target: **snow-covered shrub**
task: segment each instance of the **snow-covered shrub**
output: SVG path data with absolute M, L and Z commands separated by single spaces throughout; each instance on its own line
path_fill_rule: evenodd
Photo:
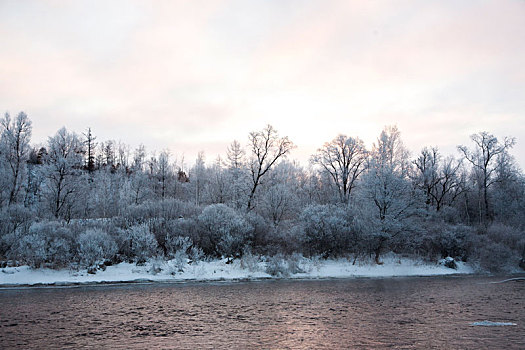
M 188 253 L 193 244 L 191 238 L 187 237 L 178 236 L 170 232 L 166 238 L 166 244 L 168 257 L 172 259 L 175 266 L 179 272 L 183 272 L 186 265 L 187 265 L 189 257 Z
M 32 224 L 29 230 L 29 234 L 22 236 L 17 244 L 11 248 L 10 254 L 13 259 L 19 259 L 33 267 L 45 266 L 55 268 L 65 266 L 72 262 L 75 255 L 75 243 L 70 231 L 67 227 L 57 222 L 43 222 Z
M 254 253 L 263 254 L 267 254 L 268 245 L 269 239 L 268 234 L 274 229 L 272 225 L 260 215 L 253 211 L 252 210 L 249 214 L 244 214 L 244 218 L 252 228 L 250 241 L 245 244 L 252 246 Z
M 518 268 L 520 258 L 516 253 L 501 243 L 490 241 L 484 238 L 480 240 L 479 244 L 476 250 L 475 259 L 483 270 L 497 273 L 508 272 L 512 272 Z
M 499 223 L 493 223 L 487 230 L 487 235 L 491 240 L 502 244 L 510 249 L 515 251 L 523 257 L 521 258 L 525 258 L 525 232 L 517 228 L 506 225 Z
M 172 258 L 179 252 L 183 252 L 181 253 L 187 254 L 188 249 L 193 245 L 191 238 L 187 237 L 180 236 L 173 233 L 168 233 L 166 240 L 166 245 L 168 257 Z
M 159 273 L 163 270 L 163 262 L 162 258 L 157 257 L 150 260 L 148 269 L 148 273 L 153 275 L 157 275 Z
M 473 250 L 474 260 L 479 263 L 480 267 L 485 270 L 498 273 L 505 272 L 512 272 L 519 268 L 520 261 L 524 258 L 525 252 L 525 238 L 522 231 L 518 229 L 501 224 L 495 223 L 490 226 L 485 230 L 481 229 L 476 238 Z
M 131 253 L 136 259 L 138 263 L 143 263 L 149 258 L 155 256 L 157 253 L 157 242 L 154 236 L 150 231 L 147 225 L 142 224 L 133 226 L 127 230 L 129 237 L 130 241 Z
M 433 259 L 437 257 L 444 258 L 449 256 L 461 260 L 466 261 L 471 253 L 472 247 L 472 243 L 474 240 L 474 233 L 471 227 L 460 225 L 450 225 L 439 221 L 428 223 L 424 230 L 424 234 L 421 235 L 417 244 L 417 248 L 422 255 L 426 255 L 428 258 Z
M 287 257 L 281 254 L 277 254 L 269 258 L 266 265 L 266 272 L 272 276 L 281 277 L 288 277 L 291 275 L 299 273 L 303 273 L 312 270 L 309 268 L 305 268 L 307 264 L 304 258 L 299 254 L 293 254 Z
M 114 239 L 116 243 L 117 247 L 117 258 L 124 260 L 130 260 L 133 256 L 131 244 L 131 238 L 129 234 L 128 230 L 120 228 L 113 228 L 109 233 Z
M 84 265 L 89 267 L 96 263 L 106 259 L 109 260 L 113 259 L 117 251 L 117 245 L 114 239 L 105 232 L 98 229 L 89 229 L 79 236 L 79 251 L 81 260 Z
M 178 250 L 173 256 L 172 262 L 173 266 L 175 266 L 177 270 L 177 272 L 184 272 L 184 269 L 188 263 L 188 255 L 185 251 L 181 250 Z
M 10 248 L 17 244 L 19 237 L 28 233 L 34 214 L 27 208 L 21 205 L 10 205 L 12 206 L 5 207 L 0 210 L 0 260 L 5 257 Z
M 194 245 L 194 246 L 191 247 L 188 254 L 188 258 L 189 258 L 191 263 L 196 265 L 200 261 L 205 257 L 204 253 L 202 249 Z
M 305 208 L 300 217 L 304 233 L 306 248 L 310 255 L 320 255 L 326 258 L 340 255 L 349 252 L 358 242 L 358 235 L 352 224 L 353 218 L 344 208 L 338 206 L 328 205 L 313 205 Z
M 289 267 L 287 262 L 282 254 L 278 254 L 268 258 L 266 266 L 265 272 L 273 276 L 280 277 L 289 277 L 291 273 L 290 272 Z
M 13 256 L 30 266 L 34 268 L 40 267 L 46 262 L 48 254 L 47 253 L 45 236 L 44 238 L 42 235 L 36 234 L 29 234 L 22 237 L 19 242 L 17 246 L 13 251 Z
M 304 273 L 307 272 L 305 268 L 305 262 L 306 262 L 303 256 L 297 253 L 293 253 L 292 255 L 288 256 L 287 261 L 289 269 L 292 274 L 300 273 Z
M 265 242 L 263 246 L 258 246 L 257 249 L 259 254 L 272 256 L 279 253 L 287 255 L 293 254 L 295 252 L 301 252 L 305 249 L 307 249 L 305 242 L 306 242 L 305 237 L 304 230 L 300 222 L 282 222 L 279 227 L 270 227 L 265 237 Z
M 240 260 L 240 264 L 241 268 L 246 269 L 251 272 L 255 272 L 260 270 L 259 261 L 259 257 L 253 254 L 252 253 L 250 248 L 249 247 L 245 247 L 243 253 L 243 255 Z
M 472 235 L 472 230 L 465 226 L 457 225 L 453 226 L 445 227 L 441 229 L 436 241 L 441 257 L 444 258 L 448 256 L 464 260 L 467 260 L 471 249 Z
M 249 240 L 252 227 L 240 214 L 233 209 L 223 204 L 214 204 L 206 207 L 198 217 L 199 225 L 201 229 L 201 246 L 206 253 L 225 256 L 234 256 L 242 254 L 242 248 Z
M 0 237 L 6 234 L 18 232 L 19 233 L 25 233 L 28 231 L 33 219 L 34 214 L 31 210 L 27 208 L 22 205 L 12 205 L 1 209 L 0 212 Z
M 171 259 L 169 263 L 170 273 L 175 274 L 184 271 L 188 264 L 197 265 L 204 255 L 201 249 L 194 245 L 189 237 L 177 236 L 173 238 L 169 237 L 170 245 L 170 251 L 169 255 Z

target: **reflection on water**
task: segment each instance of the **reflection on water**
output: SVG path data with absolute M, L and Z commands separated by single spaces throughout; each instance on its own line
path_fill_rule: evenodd
M 187 349 L 204 348 L 245 348 L 301 349 L 324 348 L 478 349 L 525 349 L 525 283 L 517 281 L 497 284 L 488 283 L 499 278 L 473 277 L 435 277 L 431 278 L 360 279 L 350 280 L 296 281 L 276 281 L 237 283 L 213 283 L 103 286 L 6 290 L 0 291 L 0 348 L 165 348 Z M 510 327 L 472 327 L 471 323 L 485 320 L 517 324 Z

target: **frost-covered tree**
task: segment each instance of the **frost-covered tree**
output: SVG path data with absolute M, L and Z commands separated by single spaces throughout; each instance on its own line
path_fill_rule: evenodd
M 100 148 L 103 162 L 103 165 L 111 169 L 116 165 L 116 164 L 115 141 L 111 140 L 106 141 L 100 144 Z
M 159 155 L 158 159 L 156 163 L 155 173 L 155 177 L 158 185 L 158 193 L 161 199 L 166 198 L 169 187 L 173 179 L 173 171 L 172 166 L 170 162 L 170 154 L 169 150 L 163 150 Z
M 407 177 L 408 169 L 408 152 L 403 144 L 397 127 L 385 127 L 374 146 L 371 153 L 370 166 L 364 178 L 364 187 L 363 191 L 364 199 L 361 213 L 371 221 L 369 227 L 371 231 L 373 249 L 376 263 L 380 264 L 380 255 L 388 242 L 401 233 L 407 228 L 404 221 L 415 213 L 417 198 L 414 197 L 414 192 Z
M 130 175 L 128 179 L 127 187 L 128 191 L 126 193 L 129 199 L 128 203 L 137 205 L 142 203 L 147 199 L 152 197 L 152 192 L 150 184 L 150 180 L 147 174 L 140 170 L 136 170 Z
M 94 188 L 90 190 L 89 198 L 86 199 L 85 202 L 91 202 L 92 209 L 89 210 L 95 215 L 91 216 L 97 218 L 109 218 L 119 216 L 123 207 L 124 199 L 130 194 L 125 192 L 127 189 L 126 185 L 127 178 L 122 176 L 120 173 L 112 171 L 108 169 L 102 169 L 97 171 L 93 177 Z M 84 182 L 79 182 L 80 186 Z
M 78 136 L 74 133 L 68 131 L 63 127 L 53 136 L 48 139 L 48 152 L 45 162 L 46 187 L 45 185 L 47 203 L 53 215 L 57 218 L 63 218 L 70 219 L 74 207 L 78 200 L 79 184 L 83 162 L 83 146 Z
M 133 163 L 132 165 L 133 171 L 143 171 L 144 169 L 145 162 L 146 156 L 146 150 L 144 145 L 139 145 L 135 150 L 133 157 Z
M 130 150 L 129 145 L 126 144 L 120 141 L 119 140 L 117 147 L 117 163 L 120 169 L 121 169 L 128 172 L 130 164 L 129 162 L 130 154 Z
M 324 144 L 311 158 L 311 163 L 319 166 L 323 172 L 329 175 L 333 185 L 336 187 L 340 202 L 348 204 L 352 190 L 355 186 L 359 177 L 366 168 L 366 162 L 368 154 L 362 140 L 358 138 L 348 137 L 344 135 L 340 135 L 331 141 Z
M 498 156 L 506 154 L 509 149 L 513 147 L 516 139 L 507 137 L 501 142 L 493 135 L 484 131 L 471 135 L 471 139 L 474 143 L 474 148 L 470 149 L 465 146 L 457 146 L 464 157 L 472 166 L 479 179 L 479 187 L 483 203 L 484 212 L 483 217 L 485 222 L 491 221 L 493 216 L 490 206 L 489 189 L 497 180 L 497 160 Z
M 246 158 L 245 160 L 246 153 L 238 141 L 234 140 L 228 147 L 227 152 L 227 159 L 228 161 L 226 174 L 225 174 L 229 181 L 229 185 L 228 192 L 230 192 L 230 196 L 231 205 L 240 210 L 246 203 L 245 198 L 247 190 L 249 186 L 249 176 L 246 167 Z
M 495 182 L 491 190 L 492 196 L 492 208 L 494 215 L 494 219 L 502 223 L 525 229 L 525 177 L 521 172 L 514 159 L 508 152 L 499 155 L 497 159 L 496 169 Z
M 26 170 L 25 163 L 28 158 L 29 152 L 31 149 L 29 145 L 32 131 L 32 123 L 24 112 L 20 112 L 13 121 L 8 113 L 0 120 L 0 158 L 1 162 L 0 169 L 5 174 L 1 180 L 4 184 L 3 188 L 6 192 L 6 198 L 9 205 L 16 203 L 20 200 L 20 195 L 21 189 L 25 181 Z M 3 195 L 0 199 L 0 205 L 3 200 Z
M 199 152 L 194 166 L 190 174 L 190 183 L 192 184 L 194 195 L 196 205 L 201 205 L 202 203 L 205 190 L 208 181 L 207 170 L 205 164 L 205 157 L 204 152 Z
M 424 148 L 418 157 L 413 161 L 414 169 L 413 173 L 411 177 L 416 187 L 423 191 L 425 195 L 427 208 L 431 206 L 438 211 L 446 205 L 452 205 L 458 197 L 466 190 L 465 177 L 462 171 L 462 162 L 450 157 L 443 159 L 437 148 Z
M 302 170 L 297 165 L 287 161 L 283 161 L 276 166 L 269 174 L 265 183 L 262 187 L 260 198 L 260 206 L 257 210 L 272 223 L 276 227 L 284 220 L 290 219 L 295 216 L 300 212 L 299 205 L 299 197 L 300 185 L 299 181 Z
M 206 187 L 206 196 L 209 203 L 225 203 L 230 201 L 231 195 L 231 191 L 229 191 L 229 187 L 232 186 L 231 179 L 228 173 L 224 168 L 222 158 L 219 156 L 214 163 L 212 167 L 208 170 L 209 176 L 209 181 Z

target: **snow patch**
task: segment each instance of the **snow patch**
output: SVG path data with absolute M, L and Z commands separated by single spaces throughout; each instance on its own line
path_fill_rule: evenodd
M 13 267 L 7 267 L 0 270 L 0 285 L 53 285 L 95 283 L 109 283 L 147 281 L 170 282 L 197 281 L 218 281 L 255 280 L 277 278 L 265 272 L 267 262 L 262 258 L 251 262 L 249 269 L 239 259 L 227 264 L 227 259 L 208 261 L 201 261 L 195 264 L 188 264 L 180 271 L 174 267 L 175 261 L 165 261 L 153 260 L 141 266 L 130 263 L 123 263 L 106 267 L 105 271 L 99 270 L 94 274 L 90 274 L 85 270 L 55 270 L 42 268 L 38 269 L 33 269 L 27 266 Z M 303 259 L 301 263 L 301 273 L 291 274 L 288 278 L 295 279 L 374 277 L 425 276 L 474 273 L 470 267 L 460 262 L 455 270 L 436 264 L 429 264 L 409 259 L 392 256 L 385 257 L 383 266 L 372 263 L 353 265 L 351 261 L 345 259 L 335 260 Z

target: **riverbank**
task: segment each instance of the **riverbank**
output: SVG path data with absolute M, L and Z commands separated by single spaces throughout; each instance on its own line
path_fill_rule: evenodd
M 144 282 L 224 281 L 272 279 L 283 278 L 302 279 L 372 277 L 425 276 L 459 274 L 469 274 L 474 272 L 471 267 L 461 262 L 457 262 L 457 269 L 452 269 L 439 264 L 431 264 L 405 258 L 391 256 L 384 259 L 384 265 L 377 265 L 373 263 L 358 263 L 353 265 L 351 261 L 345 259 L 335 260 L 313 260 L 303 258 L 295 261 L 292 267 L 286 266 L 283 271 L 279 271 L 279 262 L 273 261 L 273 266 L 269 267 L 272 263 L 258 259 L 250 261 L 242 260 L 235 260 L 229 263 L 226 259 L 210 261 L 202 261 L 195 264 L 186 264 L 181 267 L 175 260 L 168 261 L 152 260 L 140 266 L 130 263 L 122 263 L 97 270 L 95 274 L 88 273 L 87 269 L 75 270 L 64 269 L 60 270 L 55 270 L 43 268 L 33 269 L 27 266 L 13 267 L 7 267 L 0 270 L 0 286 L 7 286 L 66 285 L 109 283 Z

